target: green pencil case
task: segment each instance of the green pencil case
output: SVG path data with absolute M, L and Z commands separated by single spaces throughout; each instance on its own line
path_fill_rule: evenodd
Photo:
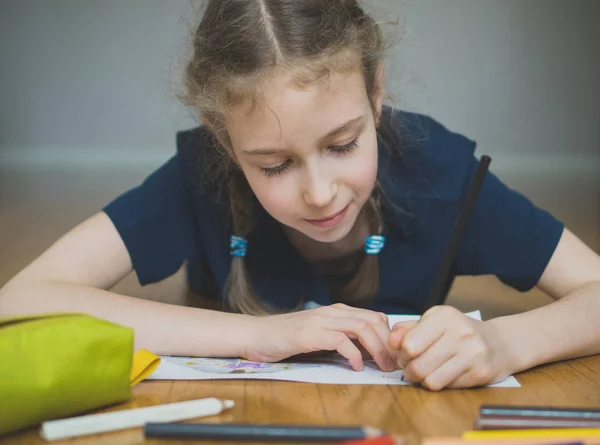
M 71 415 L 107 405 L 132 399 L 130 379 L 132 365 L 134 330 L 84 314 L 68 313 L 56 313 L 0 319 L 0 436 L 48 420 Z

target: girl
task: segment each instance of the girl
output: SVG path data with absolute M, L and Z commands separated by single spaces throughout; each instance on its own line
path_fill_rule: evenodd
M 82 311 L 135 328 L 137 345 L 161 354 L 240 357 L 256 361 L 276 361 L 295 354 L 323 350 L 338 350 L 358 371 L 364 367 L 359 346 L 363 347 L 384 371 L 404 367 L 406 378 L 433 390 L 486 384 L 541 363 L 600 352 L 600 258 L 550 215 L 488 173 L 451 275 L 495 274 L 506 284 L 522 291 L 539 286 L 559 301 L 527 313 L 478 323 L 441 304 L 426 312 L 421 323 L 396 325 L 391 333 L 384 313 L 421 312 L 429 286 L 449 236 L 461 197 L 477 166 L 474 142 L 445 128 L 431 119 L 382 107 L 383 45 L 378 25 L 352 0 L 211 0 L 193 40 L 193 53 L 186 72 L 187 102 L 195 108 L 204 126 L 177 134 L 177 154 L 139 186 L 123 195 L 67 234 L 1 289 L 0 314 L 9 316 L 28 312 Z M 175 306 L 130 298 L 107 291 L 133 269 L 142 284 L 159 281 L 176 272 L 185 261 L 192 290 L 219 300 L 223 312 Z M 297 312 L 303 306 L 321 306 Z

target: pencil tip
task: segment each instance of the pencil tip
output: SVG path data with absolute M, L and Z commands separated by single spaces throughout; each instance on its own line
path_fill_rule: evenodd
M 383 430 L 371 427 L 364 427 L 363 430 L 367 438 L 372 438 L 381 437 L 385 435 L 385 433 Z
M 223 404 L 224 409 L 228 409 L 234 407 L 235 404 L 234 401 L 230 400 L 225 400 L 224 399 Z

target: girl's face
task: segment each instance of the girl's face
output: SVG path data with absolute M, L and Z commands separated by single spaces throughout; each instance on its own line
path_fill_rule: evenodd
M 377 143 L 374 113 L 367 95 L 362 72 L 334 73 L 328 79 L 299 89 L 292 79 L 283 75 L 276 77 L 269 83 L 264 105 L 249 113 L 244 106 L 229 111 L 226 123 L 234 154 L 250 185 L 261 204 L 276 220 L 319 242 L 335 242 L 345 237 L 353 227 L 361 208 L 369 197 L 375 184 L 377 169 Z M 376 101 L 379 114 L 382 100 L 378 97 Z

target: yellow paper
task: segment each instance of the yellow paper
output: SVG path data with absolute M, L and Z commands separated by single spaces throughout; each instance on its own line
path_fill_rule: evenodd
M 160 363 L 160 357 L 145 349 L 140 349 L 133 355 L 132 366 L 130 376 L 130 382 L 132 387 L 134 386 L 148 377 L 154 372 Z

